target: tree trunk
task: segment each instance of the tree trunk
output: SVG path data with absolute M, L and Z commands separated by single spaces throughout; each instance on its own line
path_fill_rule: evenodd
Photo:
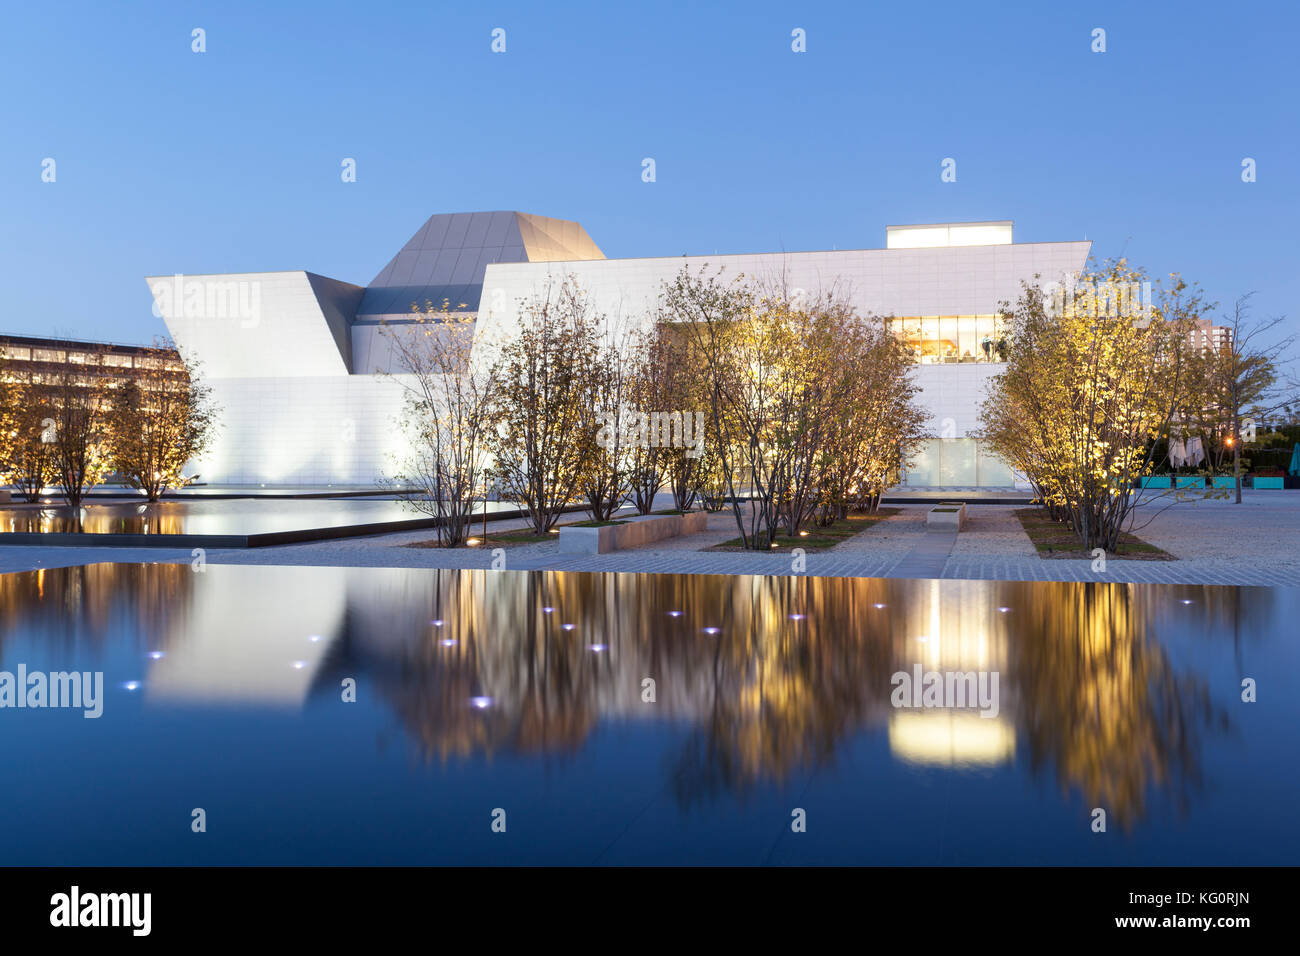
M 1235 488 L 1235 503 L 1242 504 L 1242 484 L 1240 470 L 1240 442 L 1234 439 L 1233 448 L 1234 480 Z

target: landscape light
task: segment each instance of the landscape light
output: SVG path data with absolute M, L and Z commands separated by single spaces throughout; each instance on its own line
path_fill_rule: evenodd
M 492 700 L 490 697 L 480 696 L 470 698 L 470 702 L 476 709 L 486 709 L 492 704 Z

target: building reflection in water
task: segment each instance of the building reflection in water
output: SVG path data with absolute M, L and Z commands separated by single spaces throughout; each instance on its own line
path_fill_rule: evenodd
M 185 504 L 173 502 L 142 503 L 136 504 L 88 504 L 77 507 L 60 504 L 37 508 L 12 508 L 3 510 L 0 520 L 0 531 L 18 533 L 156 534 L 180 534 L 185 532 Z
M 0 576 L 5 631 L 42 621 L 47 639 L 100 640 L 125 604 L 134 616 L 134 640 L 162 651 L 149 664 L 144 686 L 147 704 L 298 708 L 338 701 L 340 680 L 354 676 L 394 711 L 424 757 L 438 762 L 491 754 L 555 756 L 580 750 L 602 722 L 659 721 L 691 728 L 667 770 L 679 801 L 689 803 L 789 778 L 793 773 L 828 765 L 855 735 L 884 734 L 893 758 L 923 772 L 1017 765 L 1108 811 L 1124 826 L 1141 818 L 1153 788 L 1185 801 L 1196 788 L 1203 735 L 1229 730 L 1223 704 L 1213 702 L 1202 678 L 1173 665 L 1161 634 L 1188 625 L 1186 613 L 1174 623 L 1180 596 L 1196 596 L 1195 625 L 1214 641 L 1264 632 L 1271 592 L 1231 589 L 1060 583 L 216 566 L 196 574 L 186 565 L 97 565 Z M 897 710 L 890 704 L 892 674 L 920 665 L 924 670 L 999 672 L 999 714 L 990 720 L 974 710 Z

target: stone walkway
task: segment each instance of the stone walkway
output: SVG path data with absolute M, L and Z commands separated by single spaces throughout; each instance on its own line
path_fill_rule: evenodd
M 899 513 L 829 551 L 806 553 L 801 568 L 793 555 L 700 551 L 738 535 L 731 512 L 710 516 L 708 530 L 698 535 L 658 542 L 645 548 L 594 556 L 560 554 L 552 542 L 510 548 L 503 553 L 507 570 L 603 571 L 690 574 L 740 574 L 881 577 L 937 577 L 957 579 L 1146 582 L 1300 587 L 1300 494 L 1250 492 L 1241 507 L 1224 501 L 1181 504 L 1155 516 L 1138 535 L 1180 558 L 1176 561 L 1109 560 L 1104 571 L 1093 571 L 1091 559 L 1040 559 L 1009 506 L 969 505 L 967 529 L 955 535 L 924 531 L 925 506 L 902 506 Z M 491 551 L 422 549 L 401 546 L 428 538 L 427 530 L 369 537 L 244 550 L 211 550 L 202 555 L 207 562 L 235 564 L 489 569 L 493 559 Z M 0 547 L 0 572 L 100 562 L 192 562 L 189 550 L 150 548 L 56 548 Z

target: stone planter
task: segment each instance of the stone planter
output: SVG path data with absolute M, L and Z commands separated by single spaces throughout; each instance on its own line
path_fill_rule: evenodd
M 1235 483 L 1234 476 L 1223 476 L 1213 476 L 1211 487 L 1215 489 L 1235 489 Z
M 1283 490 L 1284 486 L 1284 478 L 1279 476 L 1255 476 L 1252 480 L 1252 485 L 1255 490 Z
M 623 549 L 643 546 L 660 540 L 703 531 L 707 525 L 707 512 L 690 512 L 683 515 L 637 516 L 616 520 L 620 523 L 599 527 L 562 527 L 558 536 L 557 550 L 563 553 L 584 554 L 601 554 Z
M 963 529 L 966 522 L 966 505 L 962 503 L 942 504 L 930 510 L 926 516 L 926 530 L 959 531 Z
M 1170 489 L 1172 485 L 1170 476 L 1151 476 L 1140 479 L 1139 483 L 1139 487 L 1145 489 Z
M 1200 476 L 1177 476 L 1176 483 L 1176 488 L 1193 488 L 1200 489 L 1205 487 L 1205 480 Z

